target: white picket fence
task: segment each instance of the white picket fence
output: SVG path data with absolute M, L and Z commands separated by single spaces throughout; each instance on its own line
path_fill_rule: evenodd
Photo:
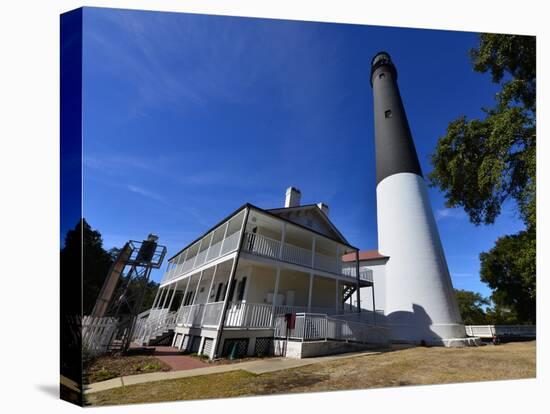
M 93 355 L 98 355 L 107 352 L 110 344 L 116 332 L 118 323 L 117 318 L 107 317 L 100 317 L 84 316 L 82 319 L 82 343 L 83 349 Z
M 488 338 L 508 336 L 525 337 L 536 337 L 536 325 L 465 325 L 466 333 L 469 336 L 484 338 Z

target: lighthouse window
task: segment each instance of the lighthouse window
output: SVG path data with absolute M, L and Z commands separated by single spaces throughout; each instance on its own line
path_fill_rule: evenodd
M 392 115 L 392 111 L 390 110 L 386 110 L 385 113 L 385 118 L 390 118 Z
M 380 73 L 379 75 L 379 79 L 384 79 L 385 78 L 385 74 L 384 73 Z

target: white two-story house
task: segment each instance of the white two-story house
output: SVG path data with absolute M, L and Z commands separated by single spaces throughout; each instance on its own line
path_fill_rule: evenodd
M 169 259 L 169 263 L 148 319 L 137 327 L 135 335 L 136 341 L 147 343 L 167 336 L 175 347 L 213 357 L 253 355 L 265 355 L 281 347 L 281 341 L 338 340 L 361 342 L 380 341 L 380 334 L 375 327 L 355 322 L 346 323 L 346 315 L 359 314 L 362 308 L 356 304 L 365 302 L 371 298 L 359 298 L 370 287 L 374 307 L 374 289 L 371 270 L 365 268 L 359 270 L 358 249 L 351 245 L 328 218 L 328 206 L 321 204 L 300 205 L 301 193 L 292 187 L 287 190 L 284 207 L 267 210 L 248 204 L 242 206 Z M 348 320 L 361 320 L 360 314 Z

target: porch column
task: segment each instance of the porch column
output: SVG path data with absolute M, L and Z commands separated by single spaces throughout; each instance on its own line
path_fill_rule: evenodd
M 360 314 L 361 310 L 360 289 L 360 269 L 359 254 L 359 250 L 356 250 L 356 272 L 357 288 L 356 293 L 357 291 L 357 305 L 358 311 Z
M 335 269 L 336 269 L 335 273 L 340 274 L 341 274 L 340 263 L 341 262 L 340 255 L 340 247 L 341 246 L 337 245 L 336 250 L 336 258 Z
M 214 272 L 212 278 L 212 279 L 207 296 L 206 303 L 208 303 L 210 299 L 211 294 L 215 279 L 217 271 L 217 269 L 218 265 L 215 265 Z
M 168 306 L 168 311 L 169 311 L 172 305 L 177 289 L 177 283 L 178 285 L 177 281 L 175 284 L 174 282 L 174 290 Z
M 336 291 L 335 289 L 336 296 L 335 294 L 336 304 L 336 314 L 338 314 L 339 308 L 339 288 L 339 283 L 338 279 L 335 279 L 335 283 Z
M 194 269 L 196 264 L 196 262 L 201 250 L 203 239 L 204 241 L 204 237 L 200 240 L 198 250 L 197 249 L 197 254 L 195 255 L 192 268 Z
M 222 239 L 222 243 L 220 247 L 220 254 L 219 256 L 223 255 L 224 252 L 223 249 L 227 235 L 227 233 L 229 225 L 229 219 L 226 223 L 224 231 L 224 234 Z
M 200 272 L 199 279 L 198 281 L 196 290 L 191 305 L 194 305 L 199 292 L 200 285 L 201 283 L 204 270 Z
M 168 294 L 168 289 L 166 286 L 162 288 L 162 293 L 160 296 L 158 309 L 162 309 L 164 308 L 164 302 L 166 301 L 166 297 Z
M 286 222 L 282 222 L 282 227 L 281 232 L 282 232 L 281 236 L 281 240 L 279 249 L 278 258 L 281 259 L 282 259 L 283 255 L 283 251 L 285 242 L 286 234 Z
M 275 282 L 273 299 L 272 304 L 272 310 L 271 314 L 272 314 L 271 322 L 271 326 L 273 326 L 274 322 L 275 314 L 275 304 L 278 293 L 279 284 L 280 280 L 280 266 L 277 266 L 276 271 L 276 275 Z
M 157 302 L 159 297 L 160 291 L 160 287 L 157 291 L 155 298 L 151 307 L 151 309 L 155 309 L 155 307 L 157 304 Z
M 241 224 L 239 236 L 239 240 L 233 261 L 228 281 L 228 287 L 220 317 L 215 340 L 213 344 L 213 350 L 212 357 L 216 357 L 220 354 L 219 349 L 224 327 L 225 319 L 227 314 L 228 302 L 228 294 L 230 285 L 234 280 L 244 240 L 246 227 L 251 207 L 252 206 L 248 205 L 244 210 L 244 216 Z
M 209 251 L 212 245 L 213 240 L 215 231 L 214 230 L 211 234 L 211 238 L 206 251 L 205 260 L 205 264 L 208 260 L 208 257 Z
M 312 241 L 312 247 L 311 249 L 312 253 L 311 266 L 313 268 L 315 268 L 315 260 L 316 252 L 315 254 L 316 248 L 316 238 L 317 237 L 313 236 Z
M 168 285 L 166 288 L 165 286 L 165 293 L 163 301 L 161 308 L 162 309 L 164 309 L 166 304 L 167 299 L 169 294 L 169 291 L 170 289 Z
M 179 255 L 178 259 L 175 264 L 175 269 L 173 277 L 175 278 L 178 277 L 178 266 L 179 266 L 185 261 L 186 253 L 185 255 L 183 252 Z
M 311 273 L 309 275 L 309 283 L 308 302 L 308 312 L 311 312 L 312 294 L 313 285 L 314 279 L 314 275 L 315 274 Z
M 189 250 L 191 249 L 187 248 L 189 249 L 186 249 L 185 253 L 184 258 L 181 264 L 184 265 L 187 261 L 188 256 L 189 254 Z M 182 269 L 183 269 L 184 266 L 182 266 Z M 184 272 L 182 271 L 182 275 Z
M 373 311 L 373 323 L 375 326 L 376 322 L 376 313 L 375 300 L 374 285 L 374 281 L 371 287 L 372 291 L 372 295 Z
M 188 290 L 188 288 L 190 284 L 191 277 L 190 275 L 187 279 L 187 282 L 185 290 L 183 296 L 182 302 L 180 306 L 180 308 L 184 306 L 185 306 L 185 301 Z

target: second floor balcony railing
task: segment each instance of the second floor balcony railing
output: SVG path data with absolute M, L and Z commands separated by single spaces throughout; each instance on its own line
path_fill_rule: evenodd
M 313 258 L 313 251 L 288 243 L 282 243 L 281 241 L 253 233 L 246 233 L 243 244 L 242 250 L 250 253 L 275 259 L 298 265 L 312 268 L 356 279 L 356 272 L 355 268 L 343 268 L 343 263 L 340 257 L 335 255 L 331 256 L 315 252 L 315 258 Z M 366 281 L 372 282 L 372 273 L 369 269 L 360 270 L 360 279 Z
M 195 269 L 236 250 L 238 246 L 239 239 L 241 232 L 238 231 L 211 245 L 198 253 L 190 255 L 185 252 L 180 253 L 181 257 L 185 257 L 185 260 L 177 261 L 166 271 L 163 277 L 162 283 L 164 283 L 191 272 Z

